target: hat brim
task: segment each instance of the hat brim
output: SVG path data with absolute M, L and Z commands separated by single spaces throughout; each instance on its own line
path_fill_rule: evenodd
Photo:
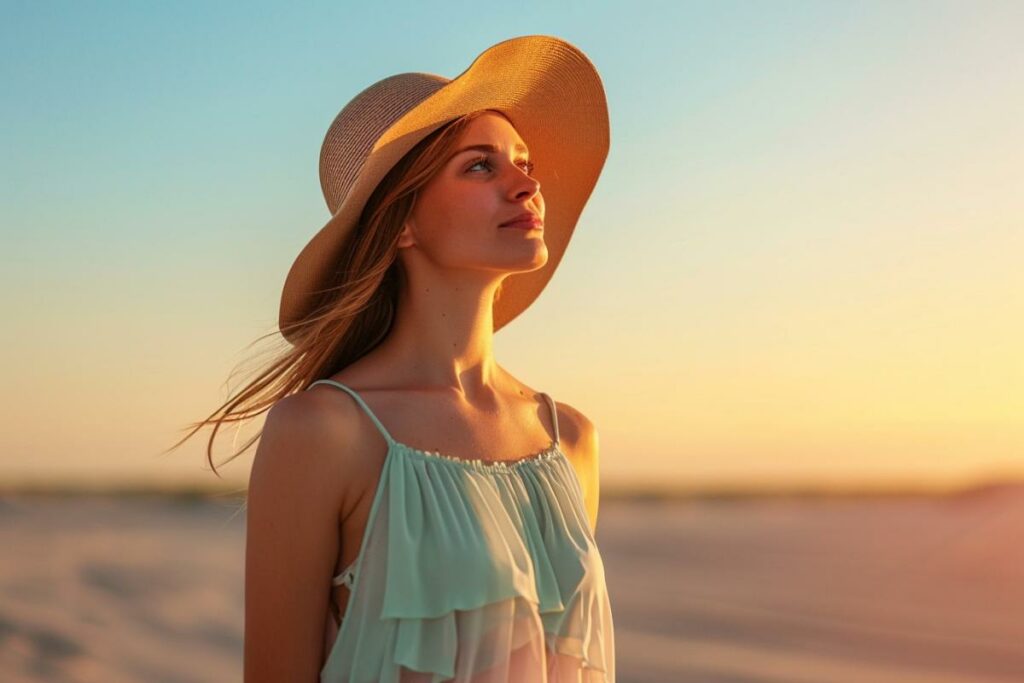
M 312 313 L 309 308 L 322 287 L 377 184 L 413 146 L 445 122 L 478 110 L 495 109 L 505 114 L 529 147 L 545 203 L 545 241 L 549 257 L 542 269 L 509 275 L 493 310 L 494 332 L 502 328 L 532 304 L 550 280 L 561 261 L 583 209 L 594 188 L 607 156 L 610 141 L 607 102 L 599 73 L 584 53 L 569 43 L 556 37 L 535 35 L 512 38 L 483 51 L 466 70 L 403 115 L 378 138 L 353 187 L 334 214 L 303 248 L 287 274 L 281 300 L 278 324 L 287 339 L 290 327 Z

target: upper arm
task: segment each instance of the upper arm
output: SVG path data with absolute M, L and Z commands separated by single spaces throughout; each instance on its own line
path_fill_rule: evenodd
M 594 424 L 584 417 L 585 425 L 581 432 L 582 436 L 580 449 L 583 454 L 583 460 L 587 475 L 587 487 L 585 491 L 585 500 L 589 519 L 592 531 L 596 531 L 600 493 L 599 454 L 598 434 Z
M 589 523 L 592 531 L 596 531 L 600 494 L 599 450 L 598 433 L 593 422 L 582 413 L 568 404 L 558 403 L 559 412 L 568 422 L 567 436 L 571 440 L 572 460 L 580 482 Z
M 324 628 L 332 574 L 338 548 L 337 510 L 340 505 L 335 463 L 326 444 L 326 434 L 314 411 L 297 396 L 286 397 L 273 406 L 267 416 L 250 475 L 246 508 L 244 682 L 318 680 L 324 646 Z

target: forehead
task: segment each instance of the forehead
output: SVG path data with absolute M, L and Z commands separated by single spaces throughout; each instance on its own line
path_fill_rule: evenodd
M 486 112 L 480 116 L 470 121 L 462 133 L 459 140 L 462 145 L 490 143 L 496 144 L 503 148 L 507 147 L 517 151 L 528 151 L 527 141 L 523 139 L 513 125 L 502 115 L 492 112 Z

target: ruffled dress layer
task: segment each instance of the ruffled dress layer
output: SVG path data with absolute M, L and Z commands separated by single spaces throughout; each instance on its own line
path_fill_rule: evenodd
M 587 520 L 582 491 L 575 470 L 558 446 L 557 421 L 552 446 L 536 455 L 516 461 L 467 460 L 412 448 L 393 440 L 359 396 L 343 385 L 320 379 L 346 390 L 362 405 L 388 441 L 388 451 L 373 500 L 359 555 L 352 569 L 352 593 L 320 674 L 321 683 L 566 683 L 615 683 L 613 624 L 602 559 Z

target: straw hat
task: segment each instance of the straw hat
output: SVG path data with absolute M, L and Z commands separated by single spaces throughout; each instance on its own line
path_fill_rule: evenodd
M 493 311 L 495 332 L 513 319 L 534 301 L 546 285 L 561 260 L 583 208 L 597 181 L 609 149 L 609 119 L 604 89 L 596 69 L 581 50 L 565 41 L 551 36 L 533 35 L 504 40 L 481 53 L 464 72 L 453 79 L 426 73 L 403 73 L 384 78 L 360 92 L 341 110 L 327 131 L 320 154 L 320 181 L 331 217 L 301 251 L 287 275 L 280 304 L 279 327 L 287 340 L 296 331 L 293 326 L 311 314 L 316 293 L 327 286 L 328 277 L 375 187 L 399 160 L 422 139 L 447 122 L 480 109 L 495 109 L 506 115 L 528 146 L 545 202 L 545 241 L 550 257 L 542 269 L 508 276 Z

